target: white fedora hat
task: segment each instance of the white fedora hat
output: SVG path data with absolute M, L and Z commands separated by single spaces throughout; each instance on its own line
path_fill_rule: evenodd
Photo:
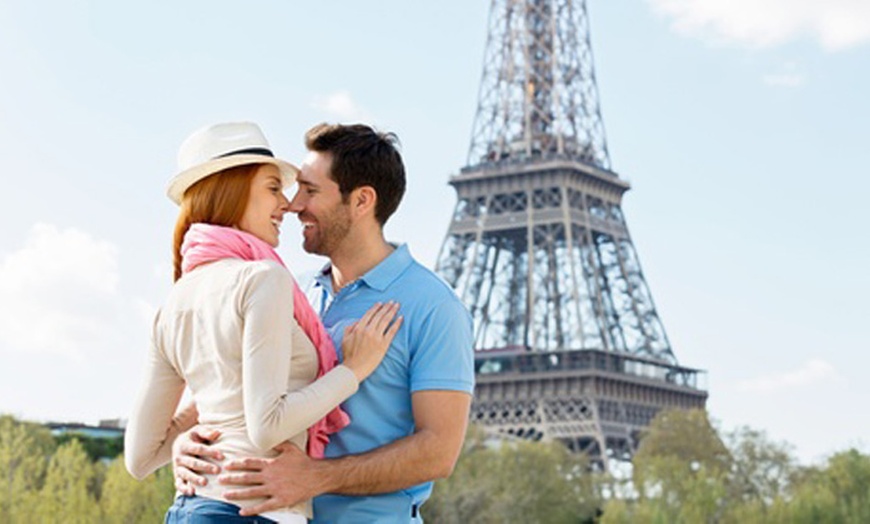
M 208 176 L 229 168 L 249 164 L 271 164 L 277 166 L 282 174 L 285 186 L 292 184 L 299 171 L 297 167 L 283 160 L 275 158 L 267 141 L 259 126 L 250 122 L 233 122 L 216 124 L 200 129 L 192 134 L 182 143 L 178 155 L 178 174 L 173 177 L 167 189 L 167 194 L 172 201 L 179 205 L 185 191 L 197 182 Z

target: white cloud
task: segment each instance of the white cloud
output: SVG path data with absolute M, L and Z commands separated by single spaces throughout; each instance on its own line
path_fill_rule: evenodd
M 870 3 L 866 0 L 648 0 L 656 12 L 672 18 L 674 29 L 683 34 L 698 36 L 715 43 L 736 43 L 753 47 L 770 47 L 803 37 L 813 38 L 826 50 L 835 51 L 857 46 L 870 40 Z
M 0 350 L 58 354 L 74 358 L 82 358 L 84 350 L 99 340 L 104 340 L 117 308 L 118 266 L 118 250 L 113 244 L 95 239 L 86 233 L 72 228 L 61 229 L 50 224 L 36 224 L 30 231 L 24 247 L 0 258 Z
M 801 387 L 822 382 L 836 380 L 840 378 L 833 365 L 823 359 L 812 359 L 796 370 L 764 376 L 749 380 L 742 381 L 737 384 L 737 389 L 746 392 L 769 392 Z
M 369 113 L 355 102 L 348 91 L 341 90 L 324 96 L 317 96 L 312 102 L 311 106 L 316 109 L 325 112 L 331 117 L 343 122 L 357 122 L 361 121 L 365 122 L 372 121 Z

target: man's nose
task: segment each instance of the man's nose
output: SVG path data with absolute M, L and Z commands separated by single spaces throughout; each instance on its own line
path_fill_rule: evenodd
M 298 214 L 302 210 L 304 206 L 302 205 L 301 200 L 299 196 L 301 192 L 297 191 L 293 197 L 288 203 L 288 211 Z

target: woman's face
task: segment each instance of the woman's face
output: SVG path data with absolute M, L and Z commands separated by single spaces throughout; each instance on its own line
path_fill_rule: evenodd
M 278 247 L 280 230 L 284 215 L 289 210 L 289 202 L 282 190 L 283 186 L 281 174 L 276 166 L 269 164 L 262 164 L 258 169 L 251 182 L 250 194 L 245 211 L 238 225 L 239 229 L 254 235 L 274 247 Z

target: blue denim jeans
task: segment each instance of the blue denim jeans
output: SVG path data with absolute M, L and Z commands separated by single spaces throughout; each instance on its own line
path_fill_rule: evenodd
M 164 524 L 274 524 L 275 521 L 261 516 L 245 517 L 239 515 L 239 506 L 218 500 L 196 496 L 182 496 L 176 498 L 174 503 L 168 510 L 165 517 Z

